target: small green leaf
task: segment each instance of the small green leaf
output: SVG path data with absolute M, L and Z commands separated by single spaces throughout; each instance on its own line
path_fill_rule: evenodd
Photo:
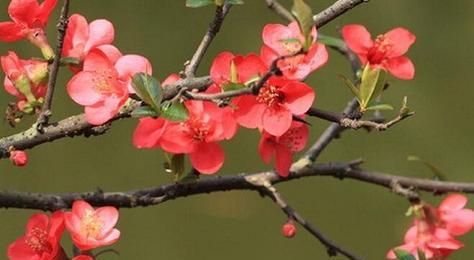
M 246 85 L 241 83 L 236 83 L 228 82 L 230 83 L 223 84 L 222 87 L 224 91 L 224 92 L 234 90 L 238 90 L 244 88 L 246 88 Z
M 186 6 L 189 7 L 194 8 L 201 7 L 209 5 L 213 5 L 215 4 L 214 0 L 186 0 Z
M 387 104 L 375 104 L 373 105 L 369 105 L 369 106 L 364 109 L 366 110 L 393 110 L 393 107 L 391 105 Z
M 141 106 L 132 111 L 131 116 L 132 114 L 132 117 L 140 118 L 145 117 L 157 117 L 159 116 L 158 112 L 154 109 L 148 106 Z
M 160 84 L 155 78 L 150 75 L 141 72 L 136 74 L 132 78 L 132 85 L 137 95 L 146 103 L 156 110 L 157 110 L 160 105 L 161 99 L 161 89 Z
M 398 260 L 416 260 L 416 258 L 408 252 L 400 249 L 395 249 L 393 250 Z
M 62 59 L 61 57 L 60 63 L 63 64 L 72 66 L 77 67 L 79 67 L 81 63 L 79 59 L 74 57 L 63 57 Z
M 371 100 L 375 99 L 376 98 L 381 95 L 385 87 L 386 79 L 386 75 L 387 75 L 386 71 L 381 69 L 379 73 L 379 74 L 376 85 L 373 92 L 371 96 Z
M 311 30 L 314 24 L 312 11 L 310 6 L 305 3 L 304 0 L 294 0 L 293 2 L 293 6 L 291 10 L 292 13 L 298 22 L 301 31 L 305 39 L 305 50 L 309 49 L 310 46 L 312 42 Z
M 344 83 L 349 89 L 357 99 L 359 102 L 360 103 L 361 103 L 361 99 L 360 97 L 359 90 L 353 83 L 353 82 L 346 77 L 342 75 L 340 75 L 340 76 Z
M 172 173 L 174 177 L 174 180 L 177 181 L 181 179 L 184 173 L 185 169 L 184 158 L 184 154 L 173 154 L 169 163 L 170 169 L 169 169 Z
M 340 49 L 344 49 L 346 46 L 344 41 L 338 38 L 333 37 L 321 34 L 322 33 L 318 33 L 318 36 L 317 41 L 322 44 L 329 46 L 335 47 Z
M 234 62 L 235 61 L 231 61 L 230 68 L 230 82 L 233 83 L 237 83 L 238 81 L 238 73 L 237 68 Z
M 361 82 L 359 88 L 359 93 L 361 101 L 360 105 L 361 109 L 361 111 L 365 111 L 366 108 L 371 100 L 373 96 L 374 91 L 377 86 L 381 69 L 380 68 L 376 68 L 372 69 L 369 64 L 367 64 L 362 73 Z
M 161 112 L 162 112 L 161 116 L 166 119 L 173 121 L 183 121 L 187 119 L 188 117 L 188 111 L 184 104 L 178 101 L 170 102 L 172 101 L 166 101 L 161 104 Z
M 407 157 L 407 160 L 411 162 L 418 162 L 426 166 L 433 174 L 435 179 L 443 181 L 445 181 L 447 180 L 446 176 L 439 168 L 429 161 L 420 158 L 420 157 L 412 155 L 411 155 Z

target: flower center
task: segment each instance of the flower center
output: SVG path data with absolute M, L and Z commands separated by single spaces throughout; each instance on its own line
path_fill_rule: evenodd
M 117 83 L 115 78 L 113 75 L 111 70 L 107 69 L 102 69 L 97 71 L 96 70 L 96 75 L 92 79 L 94 85 L 94 89 L 98 92 L 102 94 L 113 94 L 118 92 L 115 88 L 115 84 L 113 83 Z
M 207 135 L 208 136 L 209 134 L 211 129 L 209 125 L 201 120 L 200 118 L 193 118 L 195 119 L 190 119 L 187 123 L 190 130 L 190 134 L 193 139 L 199 141 L 204 141 Z
M 270 107 L 277 103 L 281 103 L 283 99 L 283 95 L 279 92 L 277 87 L 273 86 L 269 85 L 271 86 L 265 86 L 261 88 L 258 95 L 256 99 L 258 102 L 263 103 Z
M 368 59 L 369 63 L 374 64 L 380 64 L 386 61 L 388 52 L 392 49 L 393 45 L 390 41 L 388 41 L 384 35 L 379 35 L 375 40 L 374 46 L 370 49 L 368 55 Z
M 292 54 L 296 53 L 300 51 L 302 47 L 302 45 L 298 40 L 294 39 L 289 39 L 286 41 L 282 43 L 284 44 L 282 44 L 284 48 L 288 53 L 288 54 Z
M 49 252 L 52 250 L 51 246 L 48 242 L 48 233 L 44 230 L 40 228 L 36 227 L 32 229 L 32 231 L 27 234 L 25 241 L 28 246 L 36 253 Z
M 82 223 L 80 232 L 87 237 L 92 237 L 96 238 L 100 233 L 101 230 L 103 226 L 103 222 L 98 218 L 94 211 L 90 210 L 87 210 L 83 218 L 82 219 Z

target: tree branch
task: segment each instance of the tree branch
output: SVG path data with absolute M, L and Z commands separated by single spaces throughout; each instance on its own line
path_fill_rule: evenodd
M 329 7 L 324 10 L 321 12 L 313 16 L 313 19 L 317 28 L 319 28 L 343 14 L 349 10 L 353 8 L 362 3 L 368 2 L 370 0 L 338 0 Z
M 108 205 L 120 208 L 129 208 L 141 206 L 150 206 L 160 204 L 166 201 L 198 194 L 235 190 L 253 190 L 257 191 L 262 188 L 260 183 L 268 182 L 272 185 L 310 176 L 329 176 L 341 179 L 346 178 L 381 186 L 392 190 L 394 181 L 404 188 L 411 188 L 435 193 L 454 192 L 474 193 L 474 183 L 447 182 L 400 176 L 362 170 L 357 167 L 360 161 L 352 162 L 338 162 L 314 165 L 302 168 L 296 172 L 292 172 L 287 178 L 282 178 L 276 173 L 272 171 L 258 173 L 207 177 L 191 183 L 172 183 L 150 188 L 120 192 L 105 192 L 101 191 L 78 193 L 46 193 L 0 192 L 0 208 L 24 208 L 51 211 L 64 208 L 70 208 L 74 201 L 83 199 L 95 206 L 101 206 Z
M 69 0 L 64 0 L 64 4 L 62 8 L 60 17 L 57 26 L 57 45 L 55 51 L 55 55 L 52 63 L 49 67 L 50 73 L 47 86 L 47 91 L 44 102 L 41 112 L 38 117 L 36 126 L 38 130 L 42 131 L 43 126 L 47 124 L 52 113 L 51 109 L 52 101 L 58 73 L 60 65 L 61 56 L 62 52 L 64 39 L 67 28 L 68 22 Z
M 193 56 L 189 62 L 186 66 L 184 72 L 186 77 L 190 78 L 194 77 L 196 71 L 203 57 L 214 38 L 219 31 L 222 25 L 224 20 L 230 9 L 231 5 L 227 4 L 222 5 L 224 6 L 217 6 L 216 8 L 215 15 L 213 20 L 210 24 L 208 29 L 196 51 Z
M 276 0 L 265 0 L 268 8 L 270 9 L 280 16 L 284 19 L 291 22 L 292 21 L 296 20 L 295 19 L 291 13 L 283 6 Z

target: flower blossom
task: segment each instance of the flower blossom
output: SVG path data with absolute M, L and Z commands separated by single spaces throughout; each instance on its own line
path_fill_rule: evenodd
M 306 40 L 301 31 L 297 22 L 296 21 L 291 23 L 287 26 L 279 24 L 268 24 L 264 27 L 262 35 L 264 43 L 260 55 L 266 66 L 270 67 L 271 63 L 277 58 L 281 56 L 293 55 L 301 51 L 304 45 Z M 317 35 L 317 29 L 313 26 L 311 33 L 311 39 L 312 41 L 307 53 L 297 55 L 280 60 L 276 63 L 278 67 L 286 78 L 297 80 L 303 80 L 312 72 L 324 65 L 328 59 L 328 53 L 324 44 L 316 43 Z
M 86 56 L 84 60 L 83 70 L 75 75 L 69 82 L 67 86 L 68 93 L 75 102 L 81 105 L 85 106 L 85 115 L 86 119 L 90 124 L 97 125 L 103 124 L 115 116 L 128 98 L 131 79 L 134 74 L 140 72 L 151 74 L 151 66 L 146 58 L 136 55 L 126 55 L 119 58 L 115 63 L 99 49 L 92 49 Z
M 15 150 L 10 152 L 10 156 L 9 158 L 14 165 L 17 166 L 22 167 L 28 164 L 28 157 L 26 152 L 24 151 L 19 150 Z
M 87 251 L 96 248 L 113 244 L 120 238 L 120 231 L 114 228 L 118 220 L 119 214 L 116 208 L 108 206 L 95 209 L 85 201 L 80 200 L 74 202 L 72 208 L 72 212 L 66 212 L 64 216 L 66 228 L 69 232 L 74 243 L 80 250 Z
M 347 45 L 353 52 L 357 54 L 360 60 L 363 65 L 369 64 L 375 67 L 380 67 L 386 70 L 395 77 L 406 80 L 412 79 L 415 73 L 415 69 L 411 60 L 404 55 L 415 41 L 416 40 L 416 36 L 406 29 L 400 27 L 395 28 L 384 34 L 376 36 L 375 40 L 371 40 L 371 35 L 364 26 L 355 24 L 343 26 L 342 35 Z
M 31 217 L 27 223 L 25 235 L 19 238 L 8 246 L 7 255 L 10 260 L 26 260 L 30 259 L 39 260 L 65 260 L 67 258 L 62 248 L 59 243 L 64 229 L 64 225 L 63 212 L 57 211 L 49 217 L 44 214 L 36 214 Z

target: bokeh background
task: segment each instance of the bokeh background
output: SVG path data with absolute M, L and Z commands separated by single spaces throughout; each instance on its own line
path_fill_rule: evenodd
M 338 28 L 348 23 L 362 23 L 374 34 L 383 33 L 396 26 L 407 27 L 417 35 L 417 41 L 408 54 L 416 65 L 416 78 L 410 82 L 391 79 L 392 86 L 383 98 L 398 108 L 403 96 L 408 96 L 410 105 L 416 112 L 416 116 L 385 132 L 346 131 L 342 138 L 332 143 L 320 158 L 320 162 L 349 160 L 362 157 L 366 159 L 365 168 L 411 176 L 431 178 L 432 174 L 425 166 L 405 160 L 408 155 L 416 155 L 434 163 L 453 181 L 473 181 L 474 122 L 474 88 L 472 82 L 474 58 L 474 2 L 469 0 L 446 1 L 378 0 L 359 6 L 321 29 L 326 35 L 338 36 Z M 255 192 L 238 191 L 188 197 L 148 208 L 122 209 L 119 225 L 123 237 L 114 247 L 121 255 L 106 254 L 99 259 L 171 259 L 328 259 L 324 249 L 316 240 L 301 229 L 295 238 L 290 240 L 281 236 L 281 225 L 287 220 L 277 207 L 267 199 L 262 199 Z M 0 190 L 48 192 L 89 191 L 99 187 L 106 191 L 128 190 L 171 182 L 171 177 L 164 173 L 162 152 L 158 150 L 136 150 L 131 143 L 131 135 L 137 122 L 131 119 L 114 123 L 113 128 L 104 136 L 89 138 L 68 138 L 39 146 L 29 152 L 30 162 L 26 168 L 16 168 L 6 160 L 0 161 Z M 406 200 L 382 188 L 349 180 L 315 177 L 278 185 L 278 189 L 297 210 L 332 239 L 368 259 L 383 259 L 388 249 L 401 243 L 404 233 L 411 220 L 403 216 L 409 205 Z M 125 53 L 143 54 L 152 61 L 155 76 L 162 80 L 169 74 L 182 70 L 184 61 L 191 57 L 214 13 L 213 8 L 185 9 L 184 0 L 82 0 L 71 2 L 71 13 L 80 13 L 90 19 L 105 18 L 113 22 L 116 29 L 116 45 Z M 266 23 L 285 22 L 267 9 L 263 0 L 246 0 L 246 4 L 233 9 L 199 69 L 199 75 L 207 74 L 214 55 L 225 50 L 244 54 L 258 51 L 261 45 L 261 30 Z M 351 75 L 346 61 L 331 50 L 329 63 L 310 77 L 308 83 L 318 92 L 316 107 L 340 112 L 351 96 L 338 78 L 339 74 Z M 266 170 L 270 168 L 260 161 L 257 151 L 258 133 L 241 129 L 234 141 L 226 143 L 226 162 L 219 175 Z M 22 234 L 28 217 L 37 211 L 0 208 L 0 259 L 4 259 L 7 245 Z M 54 102 L 54 120 L 81 112 L 81 108 L 69 100 L 64 87 L 72 73 L 62 69 Z M 0 43 L 0 52 L 3 56 L 7 50 L 15 50 L 24 58 L 40 55 L 37 50 L 25 42 L 12 44 Z M 452 259 L 474 259 L 474 233 L 460 238 L 467 244 L 466 248 L 453 255 Z M 311 141 L 315 140 L 329 123 L 311 118 Z M 13 130 L 6 123 L 0 124 L 0 135 L 5 136 L 29 127 L 31 120 L 26 120 Z M 54 25 L 59 12 L 58 7 L 50 22 L 49 36 L 51 43 L 55 42 Z M 308 1 L 316 12 L 328 6 L 332 1 Z M 6 9 L 9 1 L 1 0 L 0 5 L 0 20 L 7 20 Z M 0 95 L 0 107 L 5 107 L 12 97 L 4 93 Z M 437 204 L 441 198 L 425 194 L 424 199 Z M 66 248 L 70 253 L 70 239 L 65 235 Z M 396 112 L 388 112 L 386 117 L 394 116 Z M 290 7 L 290 0 L 281 2 Z

